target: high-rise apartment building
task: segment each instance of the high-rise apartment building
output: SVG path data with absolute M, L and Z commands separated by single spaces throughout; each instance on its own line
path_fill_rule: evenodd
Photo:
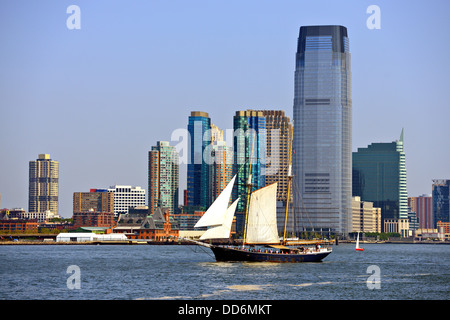
M 248 191 L 247 184 L 250 173 L 252 177 L 252 190 L 256 190 L 265 186 L 265 168 L 266 146 L 266 120 L 262 111 L 247 110 L 245 111 L 237 111 L 233 119 L 234 137 L 234 166 L 233 173 L 237 175 L 232 197 L 233 201 L 240 197 L 242 198 L 238 203 L 236 212 L 244 212 L 246 204 Z
M 29 199 L 28 212 L 44 212 L 48 210 L 58 215 L 58 204 L 59 182 L 59 162 L 51 159 L 49 154 L 39 154 L 38 159 L 34 161 L 29 161 Z
M 110 187 L 105 191 L 114 193 L 114 214 L 116 217 L 120 214 L 127 214 L 130 207 L 138 207 L 145 206 L 146 197 L 145 190 L 138 186 L 135 187 L 123 185 L 116 185 Z M 97 189 L 97 193 L 98 192 L 103 189 Z
M 349 41 L 346 28 L 342 26 L 305 26 L 300 28 L 296 58 L 294 104 L 293 109 L 294 127 L 293 142 L 294 204 L 299 212 L 298 228 L 327 233 L 348 234 L 351 225 L 352 197 L 351 164 L 352 124 L 351 75 Z
M 437 179 L 433 181 L 432 189 L 433 207 L 434 224 L 433 228 L 437 228 L 437 224 L 439 221 L 444 222 L 450 222 L 450 180 L 446 179 Z
M 209 186 L 210 176 L 210 166 L 206 163 L 203 155 L 206 147 L 211 143 L 211 121 L 207 112 L 193 111 L 189 117 L 188 126 L 189 137 L 188 150 L 189 161 L 187 167 L 187 202 L 189 206 L 200 206 L 205 208 L 210 205 L 210 190 Z
M 366 148 L 358 148 L 358 151 L 353 153 L 353 196 L 360 196 L 361 200 L 373 202 L 375 207 L 381 208 L 382 220 L 391 220 L 408 219 L 408 199 L 406 185 L 406 177 L 405 154 L 403 148 L 403 130 L 399 140 L 389 143 L 373 143 Z M 384 229 L 384 221 L 382 225 Z
M 91 189 L 90 192 L 75 192 L 73 196 L 73 212 L 88 212 L 92 210 L 96 212 L 105 212 L 114 213 L 114 193 L 103 190 L 99 190 L 97 193 L 97 189 Z
M 153 146 L 151 151 L 149 151 L 148 170 L 148 195 L 149 205 L 148 205 L 150 214 L 153 214 L 158 207 L 161 206 L 169 209 L 169 214 L 174 214 L 178 208 L 179 196 L 179 156 L 174 147 L 169 145 L 169 142 L 165 141 L 158 141 L 156 146 Z
M 210 178 L 211 196 L 211 203 L 217 198 L 231 180 L 233 176 L 233 148 L 227 145 L 225 141 L 221 140 L 216 141 L 212 142 L 211 146 L 212 152 L 212 156 L 210 160 L 211 166 Z
M 289 117 L 285 116 L 285 112 L 280 110 L 260 110 L 265 118 L 266 134 L 266 155 L 265 178 L 265 184 L 268 185 L 277 182 L 277 201 L 285 202 L 287 198 L 288 178 L 289 154 L 292 125 Z M 292 200 L 292 191 L 290 197 Z

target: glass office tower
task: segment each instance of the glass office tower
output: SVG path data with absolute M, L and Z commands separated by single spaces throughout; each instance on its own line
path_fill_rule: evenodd
M 262 111 L 247 110 L 245 111 L 237 111 L 233 118 L 234 138 L 234 165 L 233 174 L 237 175 L 232 197 L 233 201 L 239 197 L 241 198 L 237 206 L 236 212 L 244 212 L 247 199 L 247 187 L 248 177 L 251 171 L 252 179 L 252 191 L 256 190 L 265 186 L 265 167 L 266 145 L 266 120 Z
M 211 121 L 207 112 L 193 111 L 190 116 L 188 124 L 189 140 L 188 149 L 189 147 L 189 162 L 187 168 L 187 202 L 188 206 L 200 206 L 206 209 L 210 204 L 210 192 L 209 188 L 210 172 L 210 165 L 206 163 L 203 155 L 206 147 L 211 144 Z
M 389 143 L 373 143 L 366 148 L 358 148 L 357 152 L 353 152 L 353 196 L 360 196 L 361 200 L 373 202 L 374 206 L 381 208 L 382 228 L 383 233 L 385 228 L 384 219 L 395 220 L 408 218 L 408 203 L 405 158 L 403 138 L 403 129 L 399 140 Z
M 439 221 L 444 222 L 450 222 L 450 180 L 446 179 L 437 179 L 433 181 L 432 190 L 433 212 L 434 220 L 434 224 L 433 228 L 437 228 L 437 224 Z
M 293 191 L 298 231 L 314 231 L 326 234 L 347 234 L 351 223 L 351 205 L 352 187 L 351 182 L 352 112 L 350 55 L 347 29 L 342 26 L 306 26 L 300 28 L 296 58 L 294 105 L 293 111 L 294 119 L 293 154 L 294 187 Z

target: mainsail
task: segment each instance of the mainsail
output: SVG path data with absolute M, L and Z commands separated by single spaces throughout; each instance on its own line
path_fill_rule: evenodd
M 231 228 L 235 211 L 239 200 L 240 200 L 240 198 L 236 199 L 233 203 L 226 211 L 224 220 L 222 224 L 217 226 L 212 227 L 205 232 L 200 238 L 200 240 L 215 239 L 220 239 L 229 238 L 230 236 Z
M 202 227 L 219 226 L 223 224 L 226 216 L 228 205 L 231 195 L 236 177 L 236 174 L 222 192 L 212 204 L 201 218 L 196 224 L 194 228 Z
M 272 184 L 252 192 L 250 199 L 250 205 L 248 215 L 247 230 L 246 243 L 251 244 L 268 244 L 279 243 L 276 214 L 276 201 L 277 183 Z

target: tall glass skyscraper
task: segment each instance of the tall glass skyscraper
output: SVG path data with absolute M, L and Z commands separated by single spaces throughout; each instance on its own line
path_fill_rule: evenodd
M 166 208 L 169 208 L 169 213 L 172 214 L 176 213 L 178 208 L 179 186 L 179 156 L 174 146 L 170 146 L 169 141 L 158 141 L 156 146 L 152 146 L 151 152 L 149 150 L 148 173 L 148 182 L 149 208 L 150 214 L 153 214 L 160 205 Z
M 210 174 L 211 169 L 209 164 L 205 162 L 204 153 L 206 147 L 211 144 L 211 121 L 207 112 L 193 111 L 189 118 L 188 126 L 189 138 L 190 138 L 188 146 L 189 150 L 189 162 L 187 168 L 187 202 L 188 206 L 200 206 L 206 209 L 210 204 L 210 192 L 209 188 Z
M 405 156 L 403 142 L 403 129 L 399 140 L 389 143 L 373 143 L 366 148 L 358 148 L 357 152 L 353 152 L 353 195 L 361 197 L 361 200 L 373 202 L 375 207 L 381 208 L 382 228 L 383 232 L 385 228 L 384 220 L 408 219 L 408 202 L 406 174 Z
M 342 26 L 305 26 L 300 28 L 296 58 L 294 105 L 293 109 L 294 123 L 293 145 L 294 203 L 297 213 L 299 231 L 312 230 L 319 232 L 344 234 L 348 233 L 351 225 L 351 210 L 352 186 L 351 175 L 352 119 L 351 76 L 349 42 L 346 28 Z
M 248 111 L 237 111 L 233 119 L 234 137 L 234 174 L 237 174 L 237 177 L 232 196 L 233 201 L 241 196 L 241 201 L 238 202 L 236 212 L 244 212 L 245 210 L 248 189 L 246 185 L 251 169 L 252 181 L 252 191 L 256 190 L 265 186 L 265 167 L 266 145 L 266 120 L 262 111 L 246 110 Z M 251 167 L 247 164 L 251 163 Z

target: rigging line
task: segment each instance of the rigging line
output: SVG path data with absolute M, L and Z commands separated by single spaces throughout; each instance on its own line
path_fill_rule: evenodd
M 300 215 L 300 221 L 302 222 L 304 221 L 303 212 L 304 211 L 306 218 L 308 221 L 311 228 L 312 230 L 313 228 L 312 222 L 311 220 L 308 213 L 306 212 L 306 208 L 302 197 L 298 188 L 298 184 L 294 183 L 294 187 L 298 196 L 299 199 L 300 197 L 301 206 L 298 206 Z M 297 203 L 298 205 L 298 202 Z

